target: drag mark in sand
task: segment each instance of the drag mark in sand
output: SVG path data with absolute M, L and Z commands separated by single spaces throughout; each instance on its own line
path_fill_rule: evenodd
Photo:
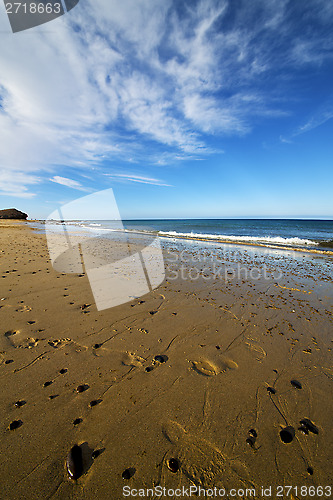
M 15 373 L 19 372 L 27 368 L 32 365 L 40 359 L 46 354 L 47 354 L 47 351 L 45 351 L 45 352 L 36 357 L 36 358 L 26 365 L 20 368 L 14 370 L 14 374 Z

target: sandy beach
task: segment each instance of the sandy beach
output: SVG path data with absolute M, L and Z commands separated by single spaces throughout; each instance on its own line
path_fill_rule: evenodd
M 1 222 L 0 307 L 1 446 L 0 499 L 122 499 L 130 489 L 145 491 L 158 486 L 170 491 L 168 498 L 180 498 L 171 491 L 180 488 L 215 488 L 238 492 L 233 498 L 248 498 L 243 493 L 247 487 L 255 491 L 253 498 L 265 498 L 261 489 L 271 487 L 271 498 L 278 498 L 279 487 L 293 486 L 283 498 L 317 498 L 309 488 L 332 486 L 332 336 L 333 324 L 332 257 L 301 255 L 294 258 L 291 251 L 254 249 L 250 255 L 244 246 L 240 251 L 242 264 L 268 262 L 268 276 L 258 278 L 239 276 L 231 270 L 240 263 L 237 258 L 220 265 L 229 268 L 223 276 L 211 274 L 212 265 L 202 264 L 199 275 L 179 274 L 173 266 L 178 249 L 172 241 L 164 247 L 164 258 L 168 265 L 165 281 L 149 294 L 122 305 L 98 312 L 85 274 L 61 274 L 52 268 L 44 235 L 30 229 L 29 223 Z M 77 480 L 69 479 L 65 461 L 74 444 L 82 451 L 83 471 Z M 198 247 L 192 245 L 187 255 L 199 255 Z M 183 498 L 198 498 L 198 494 L 191 493 Z M 280 267 L 279 280 L 272 274 Z M 158 490 L 154 492 L 149 498 L 159 498 Z

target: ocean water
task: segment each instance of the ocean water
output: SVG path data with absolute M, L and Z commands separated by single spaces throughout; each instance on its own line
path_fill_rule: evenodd
M 333 220 L 273 219 L 164 219 L 162 220 L 123 220 L 122 223 L 126 231 L 142 232 L 157 235 L 163 238 L 213 241 L 217 242 L 258 244 L 269 247 L 279 247 L 302 248 L 317 250 L 333 250 Z M 114 221 L 99 220 L 101 221 L 71 221 L 70 226 L 82 229 L 84 228 L 93 232 L 111 231 L 116 229 Z
M 256 220 L 242 219 L 187 219 L 167 220 L 123 220 L 124 229 L 131 231 L 142 231 L 157 234 L 162 237 L 184 238 L 191 239 L 203 239 L 215 241 L 221 241 L 258 243 L 269 246 L 273 244 L 283 246 L 315 248 L 321 246 L 333 247 L 333 220 L 294 220 L 260 219 Z M 96 221 L 86 224 L 91 227 L 102 227 L 106 229 L 110 227 L 108 221 Z

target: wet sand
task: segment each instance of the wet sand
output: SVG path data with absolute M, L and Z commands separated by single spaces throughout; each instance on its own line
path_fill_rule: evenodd
M 234 275 L 232 269 L 240 263 L 234 259 L 225 263 L 227 280 L 212 274 L 212 264 L 195 265 L 201 271 L 191 280 L 185 268 L 193 267 L 193 262 L 185 262 L 182 276 L 176 277 L 174 260 L 180 248 L 174 243 L 165 245 L 164 256 L 169 265 L 165 280 L 159 288 L 124 305 L 98 312 L 85 274 L 62 274 L 54 270 L 49 261 L 45 237 L 22 224 L 5 222 L 0 225 L 1 253 L 0 276 L 0 319 L 1 437 L 0 498 L 13 499 L 123 499 L 123 488 L 184 487 L 255 488 L 259 499 L 261 488 L 272 486 L 273 499 L 278 485 L 306 486 L 331 485 L 332 441 L 332 260 L 293 258 L 292 252 L 276 252 L 274 258 L 257 248 L 255 255 L 241 252 L 243 263 L 267 262 L 269 271 L 281 269 L 282 275 L 256 279 Z M 82 456 L 82 468 L 77 479 L 70 479 L 66 466 L 72 468 L 77 455 Z M 198 256 L 197 246 L 191 246 L 188 255 Z M 73 445 L 80 445 L 80 450 L 68 456 Z M 293 490 L 293 498 L 311 498 L 298 493 Z

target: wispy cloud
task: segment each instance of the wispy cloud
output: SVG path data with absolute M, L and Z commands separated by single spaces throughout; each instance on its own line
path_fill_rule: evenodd
M 312 116 L 308 118 L 306 122 L 299 126 L 292 132 L 287 136 L 280 136 L 280 141 L 286 143 L 292 143 L 294 138 L 317 128 L 333 118 L 333 105 L 331 101 L 326 103 L 324 107 L 323 107 Z
M 55 177 L 48 179 L 53 182 L 70 188 L 79 190 L 83 191 L 87 191 L 87 189 L 86 188 L 82 186 L 82 184 L 77 181 L 59 176 L 53 176 Z
M 325 123 L 329 120 L 333 118 L 333 108 L 324 111 L 320 113 L 318 113 L 314 116 L 310 118 L 307 122 L 302 125 L 295 131 L 294 136 L 299 135 L 314 129 L 321 125 Z
M 171 185 L 166 183 L 158 179 L 144 176 L 141 176 L 133 174 L 108 174 L 108 177 L 114 181 L 131 182 L 160 186 L 164 186 L 171 187 Z

